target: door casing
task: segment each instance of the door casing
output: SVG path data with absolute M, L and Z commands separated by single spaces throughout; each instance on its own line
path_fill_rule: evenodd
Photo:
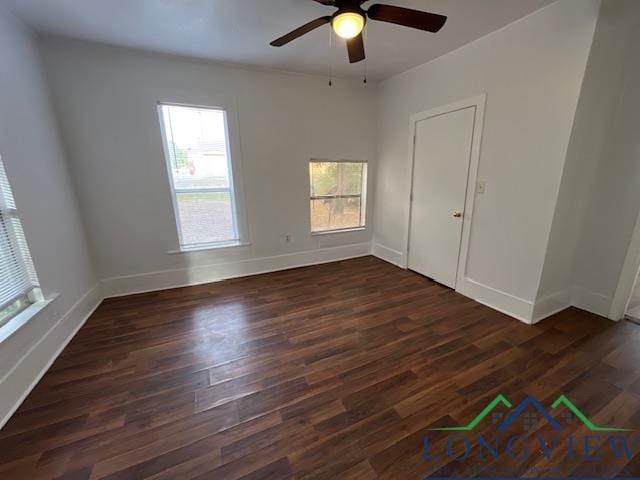
M 457 291 L 461 283 L 466 277 L 466 270 L 474 209 L 482 137 L 486 99 L 486 93 L 477 96 L 415 114 L 410 117 L 409 154 L 409 206 L 406 226 L 403 257 L 403 267 L 407 270 L 409 259 L 409 249 L 412 208 L 412 200 L 415 159 L 415 146 L 416 126 L 418 122 L 440 115 L 468 108 L 475 107 L 475 116 L 473 128 L 471 149 L 465 201 L 460 252 L 458 261 L 455 290 Z

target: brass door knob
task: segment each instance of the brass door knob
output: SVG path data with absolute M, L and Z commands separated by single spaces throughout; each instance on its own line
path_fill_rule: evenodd
M 458 218 L 462 217 L 462 212 L 457 210 L 456 209 L 453 213 L 453 217 Z

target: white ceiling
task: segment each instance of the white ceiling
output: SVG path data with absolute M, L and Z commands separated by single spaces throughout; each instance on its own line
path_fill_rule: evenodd
M 334 9 L 309 0 L 0 0 L 26 23 L 40 32 L 128 47 L 290 71 L 326 75 L 331 71 L 333 58 L 335 74 L 340 77 L 360 77 L 363 73 L 363 64 L 349 65 L 343 40 L 335 39 L 333 55 L 329 48 L 329 26 L 322 27 L 282 48 L 269 47 L 269 41 L 315 18 L 332 13 Z M 375 80 L 383 79 L 433 59 L 500 28 L 554 1 L 550 0 L 384 0 L 380 2 L 429 11 L 449 16 L 449 21 L 439 33 L 434 34 L 374 21 L 369 21 L 367 50 L 369 79 Z

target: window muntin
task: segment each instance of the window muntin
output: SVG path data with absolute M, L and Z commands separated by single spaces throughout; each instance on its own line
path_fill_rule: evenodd
M 312 160 L 309 165 L 310 179 L 310 207 L 311 229 L 312 233 L 318 233 L 363 228 L 365 224 L 366 183 L 367 167 L 366 162 L 350 161 L 338 161 Z
M 170 183 L 173 199 L 180 246 L 184 250 L 237 244 L 240 240 L 238 229 L 234 187 L 226 112 L 223 109 L 162 104 L 160 110 Z
M 17 211 L 10 185 L 1 158 L 0 161 L 0 327 L 39 298 L 38 280 Z

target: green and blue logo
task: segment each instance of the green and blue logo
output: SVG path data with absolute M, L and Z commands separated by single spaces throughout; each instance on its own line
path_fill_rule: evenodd
M 527 396 L 509 416 L 504 421 L 498 428 L 499 431 L 506 431 L 527 409 L 531 407 L 536 411 L 557 431 L 562 431 L 562 427 L 538 401 L 533 396 Z M 486 417 L 496 409 L 499 405 L 503 405 L 508 408 L 512 408 L 512 404 L 504 395 L 500 394 L 494 398 L 468 425 L 459 427 L 450 427 L 432 428 L 431 431 L 471 431 Z M 613 427 L 603 427 L 597 426 L 585 415 L 564 395 L 560 395 L 553 403 L 551 408 L 555 409 L 561 406 L 565 406 L 571 412 L 591 431 L 608 432 L 618 432 L 631 431 L 630 429 Z
M 429 428 L 423 440 L 423 458 L 436 468 L 437 478 L 514 478 L 524 474 L 536 476 L 541 474 L 558 478 L 578 475 L 592 477 L 639 477 L 625 470 L 630 462 L 639 455 L 640 435 L 630 434 L 634 430 L 617 426 L 599 425 L 582 412 L 566 395 L 560 395 L 547 409 L 535 397 L 528 395 L 516 407 L 501 393 L 490 402 L 465 426 L 448 426 Z M 534 454 L 547 461 L 548 469 L 543 473 L 527 467 L 531 460 L 537 461 Z M 488 416 L 493 427 L 477 428 Z M 498 472 L 496 467 L 501 460 L 510 465 Z M 563 424 L 554 417 L 564 418 Z M 553 429 L 544 428 L 545 423 Z M 574 424 L 571 429 L 566 424 Z M 557 459 L 557 469 L 553 464 Z M 443 439 L 442 432 L 447 434 Z

